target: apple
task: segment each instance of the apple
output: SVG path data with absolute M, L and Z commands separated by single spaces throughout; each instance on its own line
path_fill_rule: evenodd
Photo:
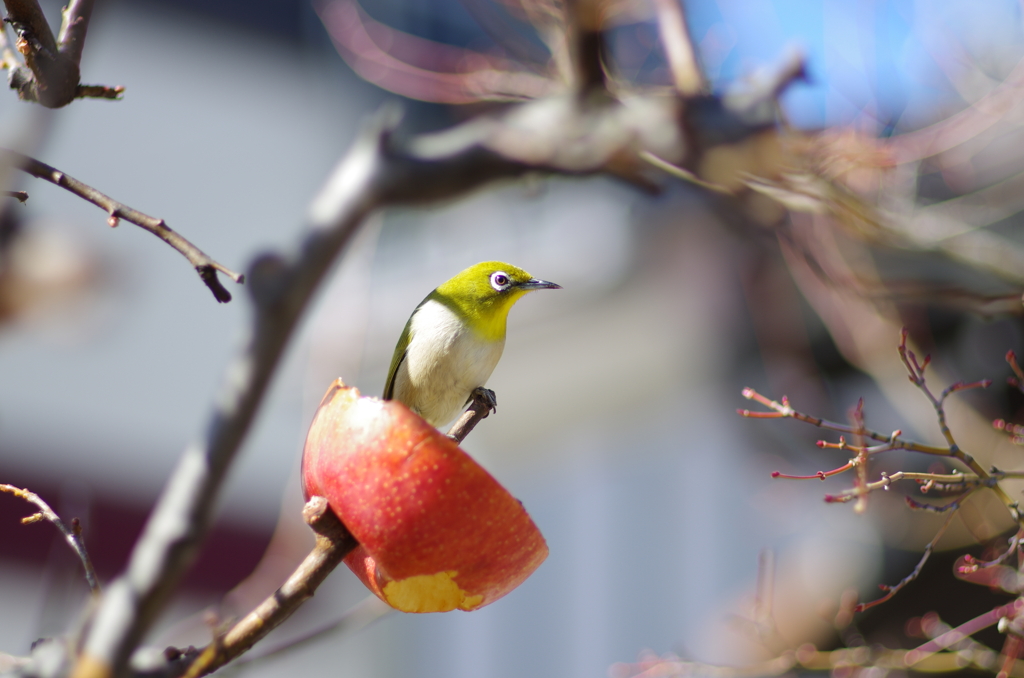
M 303 490 L 306 498 L 321 495 L 360 544 L 344 561 L 369 589 L 392 607 L 407 612 L 438 612 L 456 609 L 473 610 L 495 601 L 522 583 L 548 556 L 546 541 L 519 502 L 455 443 L 401 403 L 364 396 L 338 379 L 330 386 L 315 415 L 306 440 L 302 462 Z

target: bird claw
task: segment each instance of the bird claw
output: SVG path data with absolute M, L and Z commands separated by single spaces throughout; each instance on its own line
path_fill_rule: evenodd
M 468 402 L 478 403 L 487 409 L 481 414 L 485 417 L 492 413 L 496 413 L 497 405 L 496 396 L 493 390 L 488 389 L 481 386 L 476 388 L 472 391 Z

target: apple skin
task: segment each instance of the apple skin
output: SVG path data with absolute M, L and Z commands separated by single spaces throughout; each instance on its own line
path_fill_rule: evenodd
M 502 597 L 524 581 L 548 556 L 545 540 L 520 503 L 458 445 L 399 402 L 364 397 L 338 379 L 329 387 L 310 426 L 301 463 L 304 496 L 322 495 L 360 544 L 344 561 L 371 591 L 393 607 L 408 612 L 423 612 L 476 609 Z

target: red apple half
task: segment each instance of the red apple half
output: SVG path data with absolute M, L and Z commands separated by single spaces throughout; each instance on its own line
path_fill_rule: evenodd
M 333 511 L 361 544 L 344 561 L 373 593 L 395 608 L 407 612 L 438 612 L 456 609 L 472 610 L 495 601 L 523 582 L 548 556 L 546 541 L 519 502 L 454 442 L 399 402 L 364 397 L 338 379 L 328 389 L 311 424 L 303 453 L 302 470 L 304 496 L 324 495 Z

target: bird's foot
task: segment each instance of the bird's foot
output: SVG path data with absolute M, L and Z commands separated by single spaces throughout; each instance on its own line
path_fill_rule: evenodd
M 491 413 L 496 413 L 497 403 L 495 394 L 493 390 L 485 388 L 481 386 L 474 389 L 471 393 L 467 403 L 479 404 L 484 411 L 480 414 L 484 417 Z

